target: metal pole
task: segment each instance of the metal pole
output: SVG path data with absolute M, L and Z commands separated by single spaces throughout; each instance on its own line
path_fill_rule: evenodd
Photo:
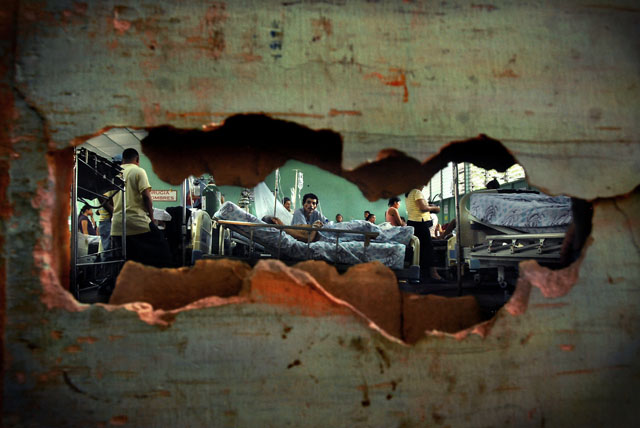
M 182 266 L 186 266 L 186 238 L 187 230 L 186 213 L 187 207 L 186 209 L 187 201 L 187 178 L 183 182 L 181 190 L 182 196 L 181 200 L 182 208 L 182 221 L 181 230 L 182 252 Z
M 457 278 L 457 282 L 458 296 L 462 295 L 462 276 L 463 272 L 462 257 L 462 250 L 460 238 L 460 207 L 459 202 L 458 165 L 455 161 L 453 164 L 454 190 L 454 198 L 456 213 L 456 256 Z
M 470 170 L 469 163 L 465 162 L 464 164 L 463 162 L 464 170 L 464 194 L 465 194 L 471 191 L 470 186 L 470 179 L 469 174 L 470 176 Z
M 278 183 L 279 169 L 276 169 L 275 174 L 275 185 L 274 183 L 275 188 L 274 199 L 273 216 L 276 217 L 277 202 L 278 192 Z
M 294 179 L 294 191 L 292 203 L 293 209 L 295 210 L 297 206 L 298 182 L 298 169 L 294 169 L 295 176 Z
M 441 197 L 444 199 L 443 174 L 444 168 L 437 173 L 439 174 L 440 190 Z M 448 220 L 448 218 L 446 219 L 444 218 L 444 214 L 443 216 L 443 220 Z M 444 204 L 442 204 L 442 209 L 444 209 Z
M 77 282 L 77 262 L 78 250 L 77 246 L 78 232 L 77 193 L 77 183 L 78 167 L 77 150 L 74 148 L 73 154 L 74 158 L 74 165 L 71 190 L 71 265 L 70 280 L 71 292 L 78 301 L 79 299 L 79 290 Z
M 122 251 L 122 259 L 125 263 L 127 259 L 126 230 L 126 183 L 123 183 L 122 196 L 122 237 L 121 241 Z

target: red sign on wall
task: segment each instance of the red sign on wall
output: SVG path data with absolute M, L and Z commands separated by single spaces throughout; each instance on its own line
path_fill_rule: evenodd
M 151 190 L 151 195 L 152 201 L 171 202 L 177 202 L 177 190 Z

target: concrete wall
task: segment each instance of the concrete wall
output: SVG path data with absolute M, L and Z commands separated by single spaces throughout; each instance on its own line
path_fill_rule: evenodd
M 292 1 L 174 2 L 164 1 L 82 2 L 52 1 L 8 1 L 0 12 L 0 105 L 0 204 L 2 371 L 3 424 L 7 426 L 520 426 L 632 426 L 637 412 L 639 373 L 639 194 L 634 190 L 639 184 L 639 11 L 635 1 L 595 2 L 496 1 L 489 3 L 410 1 Z M 371 327 L 360 313 L 338 302 L 327 303 L 305 287 L 300 273 L 264 265 L 252 274 L 252 287 L 269 291 L 251 298 L 210 299 L 177 312 L 165 313 L 144 304 L 79 306 L 65 291 L 68 275 L 68 189 L 71 167 L 69 147 L 77 137 L 96 134 L 105 126 L 149 127 L 162 124 L 194 129 L 241 112 L 263 112 L 317 129 L 330 128 L 344 137 L 343 164 L 347 169 L 376 158 L 378 151 L 392 146 L 422 161 L 436 154 L 443 145 L 483 133 L 501 141 L 526 170 L 532 185 L 552 193 L 562 193 L 594 201 L 593 234 L 582 259 L 564 271 L 552 272 L 524 263 L 515 296 L 493 321 L 456 335 L 428 334 L 414 346 L 405 346 Z

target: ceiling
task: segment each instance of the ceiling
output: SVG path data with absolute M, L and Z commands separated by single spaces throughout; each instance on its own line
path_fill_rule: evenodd
M 133 148 L 142 154 L 140 141 L 148 135 L 148 131 L 128 128 L 112 128 L 104 133 L 88 140 L 80 146 L 105 158 L 110 160 L 117 155 L 121 155 L 124 150 L 128 148 Z

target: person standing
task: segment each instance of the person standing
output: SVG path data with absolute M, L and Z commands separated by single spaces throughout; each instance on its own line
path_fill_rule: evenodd
M 78 220 L 78 228 L 81 233 L 92 236 L 97 236 L 98 232 L 97 233 L 98 228 L 95 223 L 93 216 L 93 212 L 91 207 L 86 203 L 82 208 L 79 215 Z
M 117 192 L 113 189 L 102 194 L 105 198 L 101 208 L 98 210 L 99 222 L 99 233 L 102 245 L 102 250 L 105 254 L 104 260 L 111 260 L 111 219 L 113 212 L 113 203 L 112 196 Z
M 439 206 L 429 205 L 420 189 L 413 189 L 404 195 L 406 198 L 405 203 L 408 215 L 407 225 L 414 227 L 414 235 L 420 240 L 420 255 L 421 279 L 427 279 L 433 282 L 442 282 L 443 280 L 438 273 L 433 263 L 433 249 L 429 227 L 432 225 L 431 218 L 431 213 L 438 213 L 440 210 Z
M 169 247 L 164 235 L 153 222 L 153 208 L 151 196 L 151 188 L 145 170 L 139 166 L 139 153 L 134 149 L 126 149 L 122 155 L 122 166 L 126 192 L 126 259 L 157 267 L 171 267 L 171 257 Z M 111 228 L 112 243 L 114 248 L 122 247 L 122 216 L 123 204 L 122 192 L 118 192 L 113 198 L 114 206 Z

